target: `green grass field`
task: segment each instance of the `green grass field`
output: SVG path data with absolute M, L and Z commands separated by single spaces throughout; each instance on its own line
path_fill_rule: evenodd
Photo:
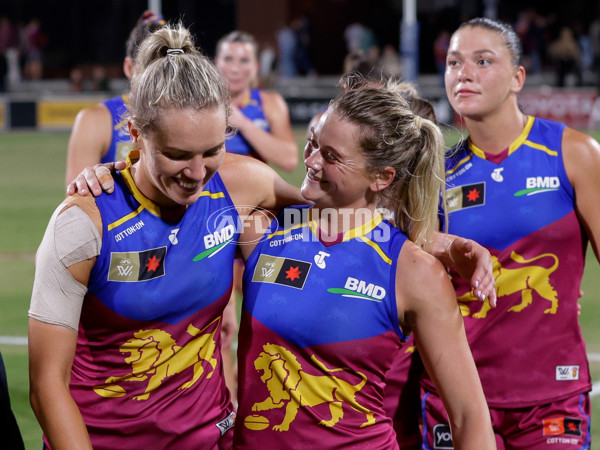
M 27 333 L 27 313 L 34 271 L 33 256 L 52 212 L 64 196 L 64 179 L 66 151 L 68 135 L 64 133 L 32 133 L 5 133 L 0 135 L 0 281 L 0 336 L 26 337 Z M 27 349 L 25 345 L 0 344 L 0 349 L 5 361 L 13 410 L 16 416 L 28 450 L 41 450 L 41 431 L 29 405 L 28 396 L 28 374 Z M 590 250 L 583 285 L 584 295 L 581 323 L 589 352 L 600 353 L 600 329 L 597 325 L 600 314 L 600 268 Z M 600 440 L 600 400 L 593 396 L 592 403 L 593 408 L 592 433 L 594 442 Z M 292 183 L 299 185 L 303 175 L 303 168 L 301 163 L 297 170 L 284 176 Z M 600 381 L 600 362 L 591 362 L 593 380 Z M 303 145 L 304 129 L 297 129 L 298 145 Z M 449 133 L 446 138 L 449 145 L 456 141 L 456 133 Z M 595 133 L 596 139 L 600 139 L 600 133 Z

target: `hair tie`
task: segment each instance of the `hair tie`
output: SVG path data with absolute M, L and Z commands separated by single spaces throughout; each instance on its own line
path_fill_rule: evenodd
M 181 48 L 168 48 L 166 52 L 167 55 L 175 55 L 184 54 L 184 50 Z

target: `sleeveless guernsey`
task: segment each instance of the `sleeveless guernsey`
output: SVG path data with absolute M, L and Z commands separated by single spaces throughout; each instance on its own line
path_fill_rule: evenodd
M 84 300 L 71 382 L 71 392 L 81 411 L 94 448 L 196 448 L 200 442 L 203 448 L 215 448 L 223 434 L 233 426 L 234 414 L 222 373 L 220 338 L 222 312 L 229 300 L 232 281 L 232 266 L 237 240 L 237 212 L 218 174 L 213 176 L 196 202 L 189 206 L 179 222 L 168 222 L 161 218 L 159 208 L 140 193 L 127 169 L 115 177 L 115 193 L 96 198 L 103 222 L 102 250 L 91 273 L 88 292 Z
M 549 402 L 591 390 L 591 383 L 585 347 L 577 315 L 578 292 L 583 273 L 587 242 L 575 212 L 574 192 L 565 172 L 562 151 L 562 139 L 565 125 L 529 116 L 525 129 L 501 161 L 490 161 L 491 157 L 468 141 L 460 143 L 447 161 L 446 179 L 448 184 L 449 232 L 478 242 L 490 250 L 493 258 L 498 297 L 497 308 L 490 309 L 487 301 L 482 304 L 471 295 L 467 283 L 456 276 L 454 282 L 464 318 L 467 335 L 489 405 L 496 408 L 516 408 Z M 426 388 L 434 389 L 429 380 Z
M 317 238 L 316 222 L 309 220 L 311 206 L 288 207 L 278 217 L 248 260 L 244 274 L 244 299 L 238 351 L 239 371 L 239 407 L 234 442 L 238 448 L 292 448 L 301 443 L 309 448 L 397 448 L 391 420 L 383 410 L 383 392 L 386 372 L 390 367 L 404 337 L 399 327 L 395 296 L 395 275 L 398 255 L 407 237 L 380 216 L 361 227 L 347 232 L 340 243 L 326 245 Z

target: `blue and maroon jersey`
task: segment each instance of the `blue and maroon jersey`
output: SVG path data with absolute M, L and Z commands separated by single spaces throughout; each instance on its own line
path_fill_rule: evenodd
M 316 223 L 310 218 L 311 206 L 289 207 L 279 215 L 247 261 L 244 276 L 244 299 L 238 349 L 239 375 L 238 412 L 233 443 L 240 448 L 292 448 L 301 443 L 309 448 L 395 448 L 397 444 L 391 420 L 383 410 L 383 392 L 386 374 L 404 338 L 399 326 L 395 295 L 395 275 L 398 256 L 407 236 L 378 216 L 361 227 L 348 232 L 336 243 L 324 243 L 317 236 Z
M 233 410 L 222 372 L 220 332 L 222 313 L 230 297 L 234 255 L 238 238 L 237 212 L 218 174 L 213 175 L 196 202 L 189 206 L 179 222 L 170 222 L 160 217 L 160 208 L 142 195 L 134 184 L 129 171 L 115 175 L 116 186 L 114 194 L 100 196 L 96 200 L 103 222 L 102 248 L 90 277 L 88 292 L 84 300 L 71 382 L 71 392 L 82 413 L 94 448 L 216 448 L 221 436 L 233 426 Z
M 132 149 L 132 145 L 127 125 L 127 108 L 128 102 L 126 96 L 122 95 L 107 100 L 102 102 L 110 112 L 112 119 L 112 127 L 111 142 L 106 154 L 102 158 L 100 162 L 104 163 L 119 160 L 125 160 L 127 156 Z
M 469 293 L 469 284 L 458 277 L 453 279 L 464 318 L 467 335 L 489 406 L 497 408 L 515 408 L 550 402 L 590 390 L 591 383 L 585 347 L 577 315 L 577 301 L 583 273 L 587 241 L 576 215 L 574 192 L 565 171 L 562 152 L 562 142 L 565 125 L 529 116 L 523 132 L 502 155 L 489 155 L 468 140 L 458 144 L 447 161 L 449 232 L 476 241 L 490 250 L 493 259 L 498 298 L 497 307 L 491 310 L 487 301 L 482 304 Z
M 260 91 L 259 89 L 252 89 L 249 96 L 240 108 L 241 112 L 257 126 L 266 132 L 270 132 L 270 127 L 263 109 L 263 106 Z M 240 132 L 237 132 L 236 134 L 226 140 L 225 144 L 227 152 L 251 156 L 260 159 L 254 148 Z

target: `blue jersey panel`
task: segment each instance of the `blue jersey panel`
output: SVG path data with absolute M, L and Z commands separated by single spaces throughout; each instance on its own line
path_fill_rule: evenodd
M 564 126 L 556 126 L 536 118 L 528 134 L 524 133 L 522 139 L 511 146 L 508 157 L 499 163 L 487 160 L 482 152 L 467 141 L 461 143 L 447 161 L 447 188 L 450 229 L 453 234 L 470 238 L 489 247 L 500 250 L 569 214 L 573 209 L 573 191 L 565 172 L 560 146 Z M 545 214 L 536 214 L 541 209 Z M 520 223 L 516 228 L 513 223 Z
M 246 103 L 240 108 L 241 112 L 257 126 L 266 132 L 270 132 L 270 127 L 265 115 L 259 89 L 251 89 L 250 96 Z M 239 132 L 226 141 L 226 149 L 228 152 L 246 155 L 257 156 L 255 150 L 246 138 Z
M 268 235 L 257 247 L 247 262 L 244 278 L 245 286 L 244 308 L 257 320 L 288 341 L 299 347 L 304 347 L 366 338 L 382 334 L 393 329 L 401 336 L 395 302 L 395 277 L 397 258 L 406 236 L 386 221 L 374 220 L 366 233 L 327 247 L 317 238 L 305 213 L 309 211 L 309 207 L 299 207 L 298 223 L 285 223 L 290 216 L 281 214 Z
M 176 223 L 169 222 L 160 217 L 160 209 L 141 195 L 133 185 L 128 170 L 116 176 L 116 188 L 114 194 L 101 196 L 96 199 L 103 221 L 103 240 L 102 249 L 91 275 L 89 291 L 113 311 L 130 319 L 141 321 L 161 321 L 167 323 L 175 323 L 207 306 L 227 293 L 232 281 L 232 268 L 238 237 L 238 215 L 218 174 L 209 181 L 198 200 L 188 207 L 182 218 Z

